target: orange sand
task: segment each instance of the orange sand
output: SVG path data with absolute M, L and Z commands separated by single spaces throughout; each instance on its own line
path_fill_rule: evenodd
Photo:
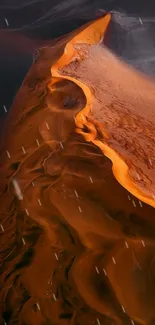
M 0 324 L 39 325 L 122 325 L 137 324 L 153 325 L 155 318 L 155 261 L 154 257 L 155 247 L 155 214 L 153 194 L 155 181 L 154 174 L 154 96 L 153 83 L 121 62 L 102 45 L 103 37 L 111 17 L 108 15 L 75 31 L 63 39 L 55 43 L 53 47 L 44 48 L 27 75 L 18 93 L 8 114 L 1 141 L 0 161 L 1 167 L 0 202 L 1 209 L 0 228 Z

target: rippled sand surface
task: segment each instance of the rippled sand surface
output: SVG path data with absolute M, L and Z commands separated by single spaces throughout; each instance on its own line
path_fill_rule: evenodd
M 154 197 L 155 172 L 154 129 L 154 106 L 155 100 L 154 83 L 120 63 L 100 42 L 110 20 L 107 16 L 75 32 L 57 43 L 52 47 L 44 48 L 26 77 L 14 101 L 7 118 L 1 143 L 1 170 L 0 203 L 1 207 L 0 242 L 0 324 L 41 325 L 80 325 L 155 324 L 155 220 Z

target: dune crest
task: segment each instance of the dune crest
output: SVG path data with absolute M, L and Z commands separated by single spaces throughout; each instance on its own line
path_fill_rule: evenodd
M 91 141 L 100 148 L 103 152 L 113 163 L 113 172 L 116 178 L 122 186 L 139 199 L 155 208 L 155 152 L 154 148 L 155 142 L 155 112 L 154 108 L 155 102 L 154 82 L 147 80 L 145 76 L 135 71 L 123 63 L 118 59 L 103 46 L 102 39 L 105 33 L 111 17 L 109 13 L 105 17 L 100 18 L 70 40 L 67 44 L 63 54 L 56 64 L 52 66 L 51 72 L 54 77 L 70 80 L 82 88 L 87 100 L 86 105 L 76 116 L 76 122 L 77 132 L 83 135 L 86 141 Z M 82 131 L 84 127 L 87 127 L 87 132 Z

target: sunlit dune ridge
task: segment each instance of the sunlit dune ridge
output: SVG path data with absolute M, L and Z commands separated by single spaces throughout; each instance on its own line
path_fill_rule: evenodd
M 67 79 L 72 81 L 82 88 L 87 100 L 86 105 L 76 116 L 76 122 L 77 132 L 84 135 L 85 140 L 92 142 L 100 148 L 103 152 L 113 163 L 113 172 L 119 183 L 135 196 L 144 202 L 155 207 L 155 151 L 154 147 L 155 143 L 155 93 L 154 91 L 155 83 L 124 64 L 106 49 L 102 44 L 102 40 L 110 21 L 111 15 L 109 14 L 104 17 L 94 22 L 68 42 L 62 56 L 55 65 L 51 68 L 52 76 L 60 78 Z M 87 132 L 83 131 L 84 126 L 87 127 Z

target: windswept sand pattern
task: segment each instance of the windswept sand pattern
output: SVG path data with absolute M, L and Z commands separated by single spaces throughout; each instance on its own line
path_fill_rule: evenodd
M 142 93 L 142 101 L 137 97 L 132 97 L 124 81 L 124 97 L 122 102 L 122 91 L 115 93 L 116 77 L 109 76 L 108 68 L 113 68 L 113 62 L 117 59 L 103 47 L 96 45 L 104 34 L 111 16 L 106 16 L 79 30 L 58 42 L 51 48 L 44 48 L 26 77 L 15 99 L 6 121 L 1 146 L 1 174 L 0 201 L 1 207 L 0 232 L 0 324 L 41 325 L 91 325 L 140 324 L 153 325 L 155 321 L 155 254 L 155 218 L 154 199 L 149 197 L 154 188 L 154 137 L 154 114 L 152 106 L 154 96 L 152 82 L 146 81 L 147 86 Z M 112 162 L 99 145 L 98 140 L 107 145 L 124 158 L 126 163 L 130 161 L 132 185 L 135 183 L 143 192 L 144 201 L 132 194 L 131 187 L 121 185 L 114 172 Z M 99 87 L 103 76 L 102 64 L 100 67 L 100 77 L 97 60 L 102 61 L 102 57 L 112 64 L 105 66 L 104 80 L 108 80 L 111 91 Z M 108 104 L 111 95 L 115 99 L 109 116 Z M 128 69 L 124 73 L 129 76 L 137 73 L 119 64 L 121 69 Z M 90 95 L 81 87 L 81 83 L 91 90 Z M 137 170 L 142 180 L 138 181 L 133 173 Z M 70 54 L 70 58 L 65 67 L 65 53 Z M 73 47 L 75 49 L 76 63 L 72 51 L 66 52 Z M 130 147 L 135 132 L 137 140 Z M 143 76 L 138 75 L 139 80 L 145 83 Z M 104 120 L 103 111 L 107 119 L 103 130 Z M 102 95 L 103 91 L 107 102 L 103 102 Z M 137 112 L 134 111 L 137 99 Z M 137 85 L 134 84 L 132 96 Z M 146 153 L 148 161 L 143 159 Z M 148 116 L 144 116 L 147 108 Z M 146 199 L 150 200 L 146 205 Z

